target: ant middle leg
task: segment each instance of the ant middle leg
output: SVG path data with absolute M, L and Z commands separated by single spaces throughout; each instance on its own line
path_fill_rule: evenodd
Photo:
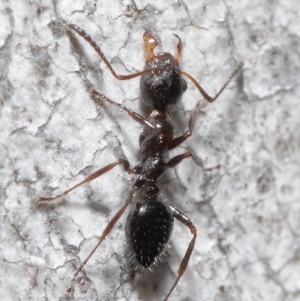
M 166 167 L 169 168 L 171 168 L 176 166 L 183 160 L 187 158 L 192 158 L 196 165 L 204 169 L 204 171 L 211 171 L 215 169 L 219 169 L 221 166 L 222 165 L 218 165 L 210 168 L 205 168 L 203 163 L 201 159 L 195 155 L 190 152 L 185 152 L 185 153 L 178 155 L 173 158 L 166 163 Z
M 39 204 L 41 202 L 48 201 L 52 201 L 62 196 L 66 195 L 70 192 L 83 184 L 88 182 L 104 174 L 112 169 L 116 166 L 122 164 L 126 172 L 130 174 L 135 173 L 136 173 L 135 169 L 131 169 L 129 166 L 129 162 L 127 160 L 123 159 L 119 159 L 119 160 L 113 163 L 109 164 L 104 167 L 93 173 L 87 177 L 82 181 L 63 192 L 53 197 L 39 197 L 38 200 Z
M 197 235 L 197 230 L 195 226 L 190 219 L 177 209 L 173 206 L 169 205 L 174 217 L 175 218 L 188 227 L 193 235 L 193 237 L 188 247 L 179 267 L 177 277 L 175 281 L 164 300 L 165 301 L 167 300 L 178 283 L 183 274 L 184 273 L 189 261 L 191 255 L 193 251 Z

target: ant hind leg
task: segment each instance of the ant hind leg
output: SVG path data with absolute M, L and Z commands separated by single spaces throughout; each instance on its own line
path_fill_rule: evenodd
M 71 280 L 71 284 L 69 288 L 67 289 L 67 293 L 71 294 L 72 289 L 72 285 L 73 281 L 77 278 L 78 274 L 79 274 L 100 245 L 105 239 L 106 237 L 111 231 L 116 223 L 121 217 L 124 213 L 127 207 L 131 204 L 133 196 L 133 190 L 131 190 L 130 196 L 126 202 L 121 208 L 114 216 L 108 224 L 102 233 L 98 242 L 96 245 L 77 270 L 72 279 Z
M 197 230 L 195 226 L 190 219 L 177 209 L 173 206 L 169 205 L 174 217 L 175 218 L 188 227 L 193 235 L 193 237 L 189 244 L 189 245 L 179 267 L 176 280 L 175 281 L 164 300 L 165 301 L 167 301 L 172 292 L 178 283 L 183 274 L 184 273 L 189 261 L 191 255 L 193 251 L 197 235 Z

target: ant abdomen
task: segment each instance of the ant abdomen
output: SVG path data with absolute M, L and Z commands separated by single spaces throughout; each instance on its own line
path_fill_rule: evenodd
M 129 243 L 133 251 L 135 260 L 143 267 L 147 268 L 153 264 L 158 256 L 163 252 L 170 238 L 172 232 L 174 220 L 173 215 L 168 206 L 161 202 L 156 200 L 144 200 L 137 203 L 135 209 L 128 219 L 127 226 L 127 232 Z

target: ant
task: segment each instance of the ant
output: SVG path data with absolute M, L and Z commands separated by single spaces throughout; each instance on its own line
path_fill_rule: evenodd
M 152 113 L 146 118 L 122 105 L 111 100 L 103 94 L 94 90 L 90 92 L 92 97 L 106 101 L 122 109 L 133 119 L 143 126 L 143 130 L 139 138 L 141 161 L 131 169 L 128 161 L 122 158 L 98 170 L 73 187 L 53 197 L 39 197 L 38 202 L 52 201 L 67 194 L 79 186 L 103 175 L 118 165 L 122 165 L 128 174 L 136 174 L 137 178 L 124 205 L 114 216 L 104 230 L 97 244 L 75 273 L 70 283 L 72 283 L 123 214 L 128 206 L 132 204 L 134 195 L 139 189 L 143 192 L 137 201 L 134 210 L 128 218 L 126 230 L 130 246 L 134 254 L 134 259 L 142 269 L 150 268 L 164 251 L 170 238 L 175 218 L 189 228 L 193 236 L 179 267 L 176 279 L 163 301 L 168 299 L 185 271 L 194 248 L 197 235 L 197 229 L 190 219 L 176 208 L 160 199 L 159 195 L 160 191 L 158 184 L 159 179 L 167 169 L 177 166 L 182 160 L 190 158 L 200 167 L 207 171 L 220 167 L 219 165 L 212 168 L 205 169 L 201 160 L 195 155 L 189 152 L 178 155 L 166 162 L 165 157 L 167 152 L 177 147 L 192 135 L 195 123 L 196 115 L 200 102 L 196 106 L 188 121 L 189 130 L 180 136 L 174 138 L 174 125 L 168 113 L 168 107 L 179 102 L 188 85 L 182 76 L 186 77 L 193 82 L 204 98 L 210 103 L 214 102 L 241 68 L 242 64 L 238 65 L 219 91 L 214 97 L 210 97 L 193 77 L 180 69 L 179 62 L 182 55 L 182 43 L 180 38 L 174 34 L 178 41 L 177 48 L 178 52 L 176 56 L 164 52 L 155 54 L 154 50 L 158 43 L 151 31 L 146 31 L 143 36 L 146 49 L 146 60 L 144 71 L 129 75 L 118 75 L 100 49 L 90 36 L 78 26 L 73 24 L 68 24 L 69 28 L 85 39 L 95 50 L 115 77 L 119 80 L 126 80 L 141 76 L 140 83 L 141 98 L 146 105 L 152 107 Z M 72 292 L 70 287 L 67 292 Z

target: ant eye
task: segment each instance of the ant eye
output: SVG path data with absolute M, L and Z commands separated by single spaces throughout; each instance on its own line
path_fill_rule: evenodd
M 187 89 L 187 84 L 185 80 L 183 78 L 182 81 L 182 88 L 184 93 Z
M 149 76 L 144 82 L 145 85 L 149 88 L 150 88 L 153 82 L 153 80 L 151 76 Z

